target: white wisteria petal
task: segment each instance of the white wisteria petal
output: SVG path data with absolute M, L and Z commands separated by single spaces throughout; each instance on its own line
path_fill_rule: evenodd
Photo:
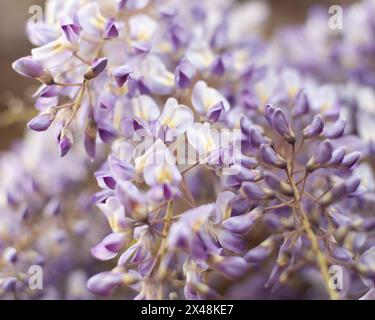
M 84 31 L 91 35 L 96 36 L 101 36 L 105 26 L 107 20 L 102 14 L 99 7 L 98 3 L 94 2 L 90 2 L 84 6 L 78 11 L 77 16 L 79 20 L 80 25 Z
M 159 58 L 154 55 L 149 55 L 143 64 L 142 68 L 144 76 L 152 92 L 157 94 L 164 95 L 169 94 L 173 91 L 175 84 L 175 78 L 173 73 L 169 71 L 163 62 Z
M 147 165 L 175 165 L 176 160 L 170 153 L 167 147 L 161 139 L 157 139 L 155 143 L 150 146 L 147 145 L 147 143 L 144 145 L 138 145 L 136 149 L 136 155 L 134 160 L 136 172 L 142 172 Z
M 64 64 L 67 60 L 71 58 L 75 49 L 73 45 L 61 38 L 58 39 L 43 46 L 36 48 L 32 49 L 31 53 L 34 59 L 38 62 L 43 65 L 44 68 L 53 68 Z
M 192 63 L 195 68 L 201 71 L 207 71 L 212 65 L 215 59 L 215 56 L 211 49 L 206 45 L 204 39 L 201 40 L 203 41 L 198 41 L 193 43 L 187 50 L 186 54 L 186 58 Z
M 223 103 L 224 109 L 225 111 L 229 111 L 230 107 L 228 100 L 217 90 L 208 86 L 206 82 L 202 81 L 198 81 L 194 87 L 192 94 L 192 102 L 193 106 L 197 112 L 201 114 L 206 114 L 213 107 L 214 107 L 219 103 Z
M 167 100 L 162 113 L 159 119 L 162 125 L 167 126 L 172 129 L 178 129 L 178 131 L 182 133 L 186 131 L 188 127 L 192 126 L 194 119 L 194 115 L 190 108 L 184 105 L 180 105 L 175 98 L 172 97 Z
M 155 20 L 146 15 L 141 14 L 132 17 L 129 19 L 130 33 L 132 40 L 140 42 L 147 42 L 151 41 L 158 27 L 158 25 Z
M 146 95 L 142 95 L 140 96 L 132 99 L 132 102 L 131 102 L 134 114 L 134 116 L 147 121 L 151 121 L 155 120 L 159 117 L 160 113 L 159 107 L 156 103 L 150 96 Z
M 219 134 L 216 130 L 212 130 L 210 123 L 207 122 L 202 124 L 200 123 L 194 123 L 187 131 L 187 136 L 189 144 L 197 151 L 201 159 L 205 159 L 209 153 L 219 148 L 218 141 L 219 139 L 218 134 Z

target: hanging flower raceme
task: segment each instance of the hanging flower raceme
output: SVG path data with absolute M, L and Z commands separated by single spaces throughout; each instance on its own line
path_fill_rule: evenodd
M 264 2 L 241 4 L 231 1 L 214 0 L 192 1 L 68 1 L 49 0 L 47 14 L 40 25 L 28 24 L 27 31 L 34 48 L 30 55 L 16 61 L 12 67 L 21 75 L 41 82 L 34 96 L 38 115 L 28 122 L 29 129 L 53 136 L 63 159 L 38 157 L 35 161 L 50 174 L 29 174 L 28 164 L 22 163 L 17 174 L 0 188 L 7 203 L 0 217 L 10 226 L 8 217 L 16 211 L 23 221 L 32 221 L 35 228 L 54 221 L 41 235 L 49 243 L 64 243 L 85 229 L 78 213 L 60 220 L 55 219 L 61 211 L 78 210 L 92 213 L 93 207 L 78 205 L 77 195 L 86 190 L 85 175 L 91 168 L 85 158 L 92 160 L 99 190 L 91 199 L 107 219 L 96 223 L 89 241 L 82 240 L 83 250 L 106 264 L 92 268 L 80 263 L 90 275 L 86 288 L 97 297 L 103 296 L 142 299 L 216 299 L 240 296 L 246 298 L 370 298 L 374 295 L 373 268 L 375 188 L 371 149 L 372 131 L 358 126 L 358 118 L 371 125 L 371 93 L 354 95 L 335 84 L 317 84 L 329 73 L 335 77 L 349 71 L 335 60 L 346 56 L 343 51 L 329 57 L 335 62 L 333 71 L 318 60 L 332 50 L 318 41 L 292 42 L 297 49 L 303 44 L 302 57 L 314 57 L 309 65 L 292 62 L 302 54 L 298 49 L 286 59 L 276 42 L 266 45 L 259 37 L 259 30 L 268 14 Z M 0 236 L 0 266 L 7 266 L 0 274 L 0 295 L 18 291 L 19 274 L 12 273 L 13 267 L 28 265 L 17 241 L 7 241 L 23 233 L 25 226 L 21 223 L 11 230 L 15 236 Z M 341 267 L 345 289 L 339 292 L 330 286 L 330 266 Z M 27 251 L 33 262 L 43 251 L 47 260 L 52 256 L 41 239 Z M 69 265 L 74 259 L 69 246 L 62 254 Z M 81 283 L 84 276 L 74 273 L 69 281 Z M 40 211 L 46 212 L 47 222 L 37 218 Z M 325 73 L 314 78 L 302 74 L 318 75 L 320 70 Z M 347 41 L 341 38 L 343 49 Z M 289 68 L 296 65 L 299 71 Z

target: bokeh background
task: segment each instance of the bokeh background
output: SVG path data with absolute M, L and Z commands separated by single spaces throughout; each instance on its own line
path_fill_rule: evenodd
M 10 64 L 19 57 L 27 55 L 30 51 L 31 47 L 25 35 L 25 23 L 30 18 L 29 9 L 31 5 L 43 5 L 44 0 L 0 0 L 0 98 L 0 150 L 7 149 L 16 138 L 21 136 L 24 129 L 25 123 L 33 114 L 32 101 L 30 98 L 32 92 L 31 81 L 20 76 L 13 71 Z M 309 9 L 315 5 L 323 5 L 328 7 L 333 4 L 344 5 L 355 2 L 354 0 L 267 0 L 271 8 L 271 16 L 268 22 L 267 30 L 267 34 L 270 35 L 274 29 L 284 25 L 294 24 L 303 21 Z

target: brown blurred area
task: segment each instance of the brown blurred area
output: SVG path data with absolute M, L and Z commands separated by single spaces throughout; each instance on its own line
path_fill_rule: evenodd
M 25 79 L 14 72 L 11 67 L 11 63 L 18 58 L 29 54 L 31 47 L 25 34 L 25 23 L 30 17 L 29 10 L 30 6 L 43 4 L 44 0 L 0 0 L 0 68 L 1 72 L 0 81 L 0 150 L 8 148 L 14 139 L 21 136 L 24 129 L 26 119 L 21 119 L 24 121 L 18 121 L 14 124 L 8 124 L 4 125 L 1 120 L 4 115 L 3 113 L 8 107 L 13 108 L 21 108 L 22 106 L 31 111 L 32 105 L 30 85 L 35 85 L 35 83 L 29 79 Z M 269 31 L 281 25 L 293 24 L 304 20 L 308 8 L 318 4 L 327 6 L 335 4 L 343 5 L 351 3 L 356 1 L 350 0 L 267 0 L 271 7 L 272 15 L 270 19 Z
M 313 6 L 323 6 L 327 7 L 327 12 L 330 5 L 339 5 L 343 6 L 348 5 L 355 2 L 359 2 L 359 0 L 268 0 L 267 2 L 271 5 L 272 11 L 272 16 L 270 26 L 271 29 L 283 25 L 287 25 L 305 21 L 308 10 Z
M 20 76 L 13 71 L 11 67 L 12 62 L 18 58 L 29 54 L 31 47 L 25 33 L 25 24 L 31 15 L 29 13 L 30 6 L 44 4 L 43 0 L 0 0 L 0 71 L 1 69 L 0 80 L 0 149 L 6 149 L 15 138 L 22 135 L 25 123 L 22 121 L 12 125 L 7 125 L 4 121 L 5 116 L 3 112 L 8 109 L 8 105 L 12 108 L 31 107 L 30 93 L 27 89 L 33 82 Z

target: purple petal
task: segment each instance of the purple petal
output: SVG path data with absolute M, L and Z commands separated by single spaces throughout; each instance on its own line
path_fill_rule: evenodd
M 272 105 L 268 104 L 265 109 L 265 116 L 268 122 L 272 125 L 273 125 L 272 121 L 272 117 L 275 111 L 275 109 Z
M 185 89 L 189 87 L 191 85 L 191 81 L 195 75 L 196 72 L 194 66 L 186 59 L 182 59 L 177 67 L 175 71 L 175 82 L 177 86 L 181 89 Z
M 128 80 L 132 71 L 132 70 L 128 65 L 124 65 L 114 69 L 113 73 L 114 79 L 118 87 L 122 87 Z
M 324 128 L 324 125 L 322 119 L 320 115 L 316 115 L 313 120 L 303 131 L 303 136 L 306 140 L 307 139 L 319 136 L 322 132 Z
M 237 234 L 230 231 L 226 229 L 219 229 L 216 233 L 217 239 L 222 247 L 228 250 L 230 250 L 236 253 L 240 253 L 244 251 L 245 247 L 242 237 L 241 237 Z
M 210 109 L 207 114 L 209 122 L 217 122 L 219 119 L 221 114 L 225 111 L 223 102 L 221 101 L 211 108 Z
M 272 122 L 273 126 L 276 130 L 286 141 L 290 143 L 294 143 L 295 141 L 295 137 L 287 120 L 285 115 L 282 110 L 279 108 L 273 112 L 272 117 Z
M 338 119 L 332 126 L 328 127 L 326 127 L 323 133 L 324 137 L 332 139 L 336 139 L 341 137 L 344 133 L 346 125 L 346 121 L 342 119 Z
M 345 181 L 344 186 L 345 184 L 345 189 L 346 193 L 354 193 L 359 187 L 361 183 L 361 178 L 357 177 L 351 177 Z
M 110 155 L 109 158 L 108 163 L 110 168 L 113 175 L 116 180 L 123 180 L 125 181 L 134 179 L 136 174 L 135 171 L 134 167 L 119 160 L 119 159 L 112 155 Z
M 259 209 L 255 209 L 249 212 L 249 213 L 237 216 L 232 217 L 223 221 L 222 226 L 227 229 L 233 232 L 239 233 L 243 233 L 249 230 L 255 223 L 260 216 L 261 215 L 261 211 Z
M 117 252 L 114 252 L 109 250 L 104 246 L 103 242 L 100 242 L 99 244 L 92 248 L 91 247 L 91 252 L 93 256 L 99 260 L 104 261 L 110 260 L 117 256 Z
M 89 120 L 89 124 L 88 122 L 85 132 L 84 139 L 84 144 L 85 150 L 88 156 L 93 160 L 95 159 L 96 151 L 96 145 L 97 127 L 95 121 L 91 120 Z
M 48 112 L 50 113 L 45 113 L 41 114 L 29 121 L 28 126 L 31 130 L 38 131 L 40 132 L 48 129 L 54 120 L 56 113 L 57 112 Z
M 257 264 L 262 262 L 270 255 L 271 251 L 269 247 L 262 245 L 260 245 L 248 251 L 244 257 L 247 262 L 252 263 L 257 263 Z
M 267 192 L 256 184 L 251 182 L 244 182 L 242 185 L 242 189 L 243 191 L 250 200 L 263 200 L 273 198 L 273 194 L 269 192 Z
M 249 266 L 245 259 L 241 257 L 229 257 L 215 256 L 214 258 L 213 267 L 222 273 L 229 278 L 233 279 L 242 277 L 246 272 L 248 270 Z
M 71 148 L 73 144 L 73 136 L 70 130 L 64 129 L 63 130 L 60 136 L 59 146 L 60 152 L 60 156 L 63 157 L 68 153 Z
M 262 144 L 260 150 L 260 154 L 263 162 L 268 165 L 277 167 L 281 169 L 285 169 L 287 167 L 287 163 L 286 160 L 281 157 L 269 146 L 268 145 Z
M 115 24 L 115 19 L 113 18 L 109 18 L 106 23 L 104 29 L 104 38 L 107 39 L 111 39 L 116 38 L 119 36 L 119 32 Z
M 121 273 L 106 272 L 102 272 L 102 273 L 97 274 L 90 278 L 87 283 L 87 286 L 90 291 L 96 294 L 105 295 L 109 294 L 115 287 L 121 284 L 123 276 Z
M 80 36 L 81 28 L 79 24 L 77 16 L 73 16 L 73 18 L 66 16 L 65 16 L 60 19 L 60 25 L 65 37 L 68 41 L 72 43 L 76 43 L 79 40 Z
M 343 146 L 333 151 L 332 156 L 329 162 L 330 165 L 337 165 L 341 164 L 345 156 L 346 151 L 346 147 L 344 146 Z
M 17 60 L 12 64 L 12 68 L 17 72 L 22 75 L 29 78 L 37 78 L 41 77 L 44 73 L 44 69 L 43 69 L 42 65 L 37 62 L 30 56 L 26 57 L 24 57 Z
M 109 235 L 102 240 L 102 243 L 105 248 L 111 252 L 116 253 L 118 253 L 121 249 L 125 241 L 125 237 L 124 233 L 113 233 Z
M 89 70 L 84 76 L 85 79 L 87 80 L 91 80 L 99 76 L 106 68 L 108 63 L 108 59 L 105 57 L 103 57 L 95 60 L 89 69 Z
M 310 109 L 310 104 L 307 96 L 305 92 L 303 91 L 302 91 L 298 94 L 296 102 L 292 115 L 295 117 L 299 117 L 304 115 L 307 114 Z
M 111 143 L 117 136 L 117 132 L 114 127 L 110 126 L 112 125 L 101 123 L 103 124 L 98 124 L 98 132 L 101 139 L 104 143 Z
M 356 151 L 345 156 L 341 164 L 341 165 L 349 168 L 353 166 L 360 158 L 361 157 L 361 153 Z

